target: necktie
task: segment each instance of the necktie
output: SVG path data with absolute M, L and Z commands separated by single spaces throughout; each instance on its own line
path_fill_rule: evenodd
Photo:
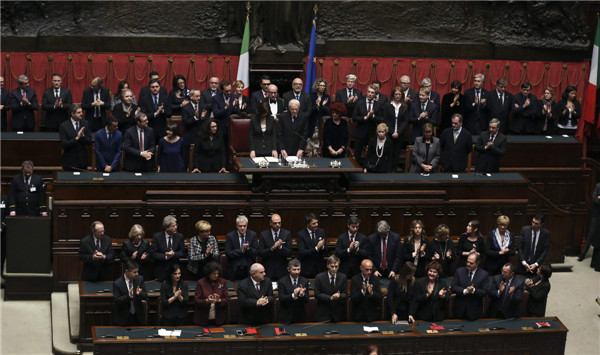
M 533 262 L 535 258 L 535 251 L 537 236 L 537 232 L 535 231 L 533 231 L 532 242 L 530 249 L 529 261 Z
M 108 132 L 107 137 L 108 140 L 110 141 L 112 138 L 113 134 L 112 132 Z
M 456 130 L 452 133 L 454 133 L 454 143 L 456 143 L 459 133 L 459 132 L 460 131 Z
M 277 242 L 278 238 L 278 232 L 275 232 L 274 235 L 274 242 Z
M 476 96 L 479 101 L 480 98 L 480 91 L 478 88 L 476 91 Z
M 501 104 L 504 105 L 504 94 L 501 94 Z
M 30 184 L 30 177 L 28 177 L 24 179 L 26 185 L 29 186 Z
M 424 103 L 422 103 L 422 111 L 424 112 L 426 109 L 426 104 Z
M 96 241 L 96 250 L 100 250 L 101 248 L 101 242 L 98 238 Z
M 352 244 L 354 240 L 354 234 L 350 234 L 350 243 Z
M 156 112 L 158 109 L 158 95 L 155 95 L 153 96 L 154 100 L 154 108 Z
M 383 238 L 382 253 L 382 257 L 381 268 L 382 270 L 386 270 L 387 268 L 387 255 L 386 251 L 387 247 L 387 238 Z
M 57 102 L 60 98 L 59 91 L 59 90 L 60 89 L 55 89 L 55 98 Z
M 168 239 L 167 245 L 167 249 L 170 250 L 172 249 L 172 237 L 170 236 L 168 236 L 167 241 Z
M 242 245 L 245 244 L 245 236 L 243 233 L 241 236 L 241 242 L 240 246 L 244 246 Z
M 260 292 L 260 284 L 258 283 L 255 284 L 256 290 L 259 294 Z
M 296 96 L 295 94 L 296 100 L 300 100 L 300 94 L 296 94 Z
M 370 100 L 369 99 L 368 104 L 367 112 L 370 112 L 372 108 L 372 100 Z
M 132 280 L 128 280 L 128 286 L 129 294 L 131 294 L 133 289 L 133 282 Z M 130 314 L 135 314 L 135 307 L 134 302 L 130 302 Z
M 211 97 L 216 95 L 216 90 L 211 90 Z
M 469 283 L 472 282 L 473 272 L 471 271 L 470 270 L 468 274 L 469 282 Z
M 314 243 L 315 239 L 315 235 L 314 231 L 311 231 L 311 239 Z
M 139 145 L 140 151 L 144 151 L 144 147 L 143 134 L 143 130 L 141 129 L 139 129 Z
M 293 289 L 296 289 L 297 287 L 297 279 L 294 279 L 293 282 Z
M 79 131 L 80 126 L 79 125 L 79 121 L 76 121 L 75 124 L 75 130 L 77 134 Z
M 195 112 L 198 110 L 197 104 L 193 104 L 194 113 Z
M 350 89 L 348 91 L 348 98 L 352 97 L 353 95 L 353 91 L 354 90 Z
M 94 115 L 94 117 L 100 117 L 101 115 L 100 110 L 100 106 L 95 106 Z M 95 101 L 99 100 L 100 98 L 99 92 L 96 92 L 94 96 L 95 96 Z
M 489 142 L 493 142 L 495 137 L 495 135 L 490 135 L 489 140 Z
M 26 98 L 26 92 L 25 91 L 21 91 L 22 93 L 22 97 L 23 99 Z
M 507 296 L 509 291 L 510 285 L 510 280 L 509 280 L 505 282 L 505 291 L 504 291 Z
M 332 276 L 330 278 L 330 285 L 332 288 L 335 287 L 335 278 L 336 277 Z

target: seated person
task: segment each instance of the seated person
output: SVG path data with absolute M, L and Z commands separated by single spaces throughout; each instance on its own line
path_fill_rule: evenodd
M 239 321 L 240 324 L 260 325 L 271 322 L 274 300 L 273 289 L 271 280 L 265 277 L 265 269 L 260 263 L 254 263 L 250 269 L 250 276 L 238 283 L 237 292 L 240 306 Z
M 145 280 L 151 280 L 151 268 L 150 247 L 150 243 L 144 239 L 144 230 L 142 226 L 138 224 L 134 224 L 129 231 L 129 240 L 125 240 L 122 245 L 120 258 L 123 263 L 129 260 L 135 261 L 139 266 L 139 274 L 143 276 Z
M 377 137 L 371 139 L 368 145 L 367 155 L 365 160 L 365 164 L 363 167 L 363 172 L 379 172 L 381 173 L 392 172 L 393 152 L 393 145 L 391 139 L 388 138 L 388 126 L 384 123 L 380 123 L 377 127 Z
M 503 265 L 509 261 L 509 257 L 515 254 L 515 244 L 513 235 L 507 230 L 510 220 L 507 216 L 503 215 L 497 218 L 497 228 L 491 231 L 490 232 L 486 241 L 485 248 L 486 260 L 484 268 L 491 275 L 499 275 Z
M 552 270 L 550 266 L 545 264 L 537 268 L 537 276 L 531 279 L 527 279 L 525 282 L 525 290 L 529 291 L 529 296 L 527 304 L 527 316 L 532 317 L 545 317 L 547 300 L 551 288 L 549 280 L 552 274 Z
M 347 283 L 347 279 L 345 275 L 338 272 L 339 264 L 339 260 L 334 254 L 327 259 L 327 271 L 320 273 L 315 277 L 314 290 L 315 297 L 317 300 L 317 318 L 319 322 L 339 322 L 344 320 L 347 300 L 348 296 Z
M 352 301 L 352 317 L 355 322 L 370 322 L 378 320 L 380 318 L 378 309 L 381 307 L 382 296 L 381 292 L 380 281 L 378 277 L 372 274 L 373 268 L 373 263 L 368 259 L 364 259 L 361 264 L 360 268 L 361 272 L 355 275 L 351 281 L 351 287 L 350 297 Z
M 285 324 L 305 322 L 306 316 L 305 305 L 309 302 L 308 281 L 305 277 L 301 276 L 301 263 L 296 259 L 291 259 L 288 264 L 288 269 L 289 275 L 285 276 L 278 280 L 278 293 L 280 308 L 278 314 L 279 321 Z
M 206 276 L 197 281 L 195 292 L 195 303 L 194 323 L 198 325 L 219 325 L 224 324 L 227 320 L 228 314 L 228 307 L 229 297 L 227 285 L 227 281 L 221 277 L 222 271 L 221 265 L 215 262 L 209 262 L 205 267 L 203 272 Z
M 519 304 L 523 298 L 524 286 L 524 282 L 522 278 L 515 275 L 515 267 L 510 263 L 506 263 L 502 268 L 501 274 L 494 276 L 490 287 L 489 294 L 491 298 L 490 309 L 490 316 L 498 318 L 505 318 L 505 319 L 517 317 L 519 316 Z
M 199 173 L 212 172 L 227 173 L 226 164 L 227 156 L 225 150 L 225 145 L 223 137 L 218 131 L 218 123 L 211 119 L 209 119 L 204 122 L 200 135 L 194 144 L 193 165 L 192 173 Z
M 412 154 L 412 165 L 409 172 L 424 173 L 428 174 L 437 171 L 438 162 L 440 157 L 440 145 L 438 137 L 433 137 L 433 127 L 430 123 L 426 123 L 423 127 L 423 136 L 416 138 Z
M 415 320 L 432 321 L 442 321 L 445 316 L 447 304 L 450 298 L 450 294 L 445 285 L 440 279 L 442 268 L 440 264 L 435 261 L 431 261 L 426 268 L 426 277 L 416 281 L 409 311 L 409 323 L 413 324 Z
M 187 284 L 182 280 L 181 269 L 178 264 L 171 264 L 167 270 L 167 276 L 161 285 L 160 294 L 160 299 L 162 312 L 162 316 L 159 323 L 164 326 L 180 326 L 185 324 L 185 320 L 187 313 L 189 297 Z
M 415 276 L 416 268 L 412 262 L 408 261 L 403 264 L 398 273 L 392 278 L 388 287 L 387 302 L 392 324 L 397 324 L 395 322 L 408 320 L 410 302 L 413 296 L 413 291 L 415 283 Z
M 84 281 L 96 282 L 97 281 L 106 281 L 110 280 L 108 267 L 109 263 L 113 261 L 114 257 L 112 246 L 111 238 L 104 234 L 104 225 L 98 221 L 94 221 L 91 226 L 91 233 L 80 240 L 79 257 L 83 263 L 81 280 Z
M 442 265 L 443 271 L 443 276 L 449 277 L 451 274 L 451 267 L 456 255 L 454 243 L 450 238 L 450 230 L 446 224 L 440 224 L 435 230 L 435 239 L 429 243 L 428 251 L 430 260 L 436 261 Z
M 147 300 L 147 292 L 144 283 L 143 277 L 138 275 L 138 264 L 130 260 L 125 263 L 125 271 L 123 275 L 113 282 L 113 290 L 114 310 L 113 314 L 114 320 L 114 324 L 118 326 L 130 326 L 143 325 L 146 316 L 141 302 Z
M 344 104 L 339 102 L 330 104 L 331 118 L 324 122 L 322 136 L 323 142 L 322 153 L 323 157 L 337 158 L 346 156 L 347 146 L 349 139 L 349 134 L 348 121 L 341 116 L 346 115 L 347 110 Z
M 468 257 L 466 263 L 466 267 L 461 267 L 456 270 L 452 285 L 452 292 L 456 294 L 454 305 L 454 314 L 455 318 L 461 318 L 471 320 L 475 320 L 481 317 L 483 312 L 483 298 L 487 296 L 489 283 L 488 274 L 485 270 L 479 268 L 481 256 L 475 252 L 471 252 Z
M 197 235 L 190 238 L 188 250 L 188 270 L 193 278 L 197 280 L 205 276 L 203 273 L 204 267 L 208 262 L 214 261 L 219 262 L 219 252 L 217 240 L 214 236 L 210 234 L 212 225 L 204 220 L 198 220 L 195 224 Z

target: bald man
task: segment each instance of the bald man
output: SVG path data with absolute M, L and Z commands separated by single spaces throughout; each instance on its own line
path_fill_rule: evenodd
M 286 275 L 287 258 L 292 255 L 292 241 L 291 234 L 288 230 L 281 228 L 282 222 L 280 215 L 274 213 L 270 220 L 270 228 L 261 232 L 259 240 L 259 254 L 266 269 L 266 276 L 272 279 L 277 280 Z
M 350 296 L 352 304 L 352 319 L 357 322 L 372 322 L 380 319 L 381 313 L 381 307 L 382 297 L 379 278 L 373 274 L 373 263 L 370 259 L 365 259 L 361 262 L 360 269 L 361 272 L 353 277 L 351 281 L 351 289 Z
M 310 96 L 310 94 L 303 91 L 303 81 L 299 78 L 295 78 L 292 83 L 292 89 L 283 94 L 284 107 L 289 107 L 290 101 L 294 99 L 298 100 L 299 104 L 299 111 L 303 114 L 309 115 L 311 111 L 312 107 Z
M 255 325 L 268 323 L 272 321 L 272 312 L 274 301 L 273 289 L 271 279 L 265 277 L 265 268 L 259 263 L 251 264 L 250 271 L 250 276 L 237 284 L 237 294 L 240 306 L 239 321 L 240 324 L 248 324 Z

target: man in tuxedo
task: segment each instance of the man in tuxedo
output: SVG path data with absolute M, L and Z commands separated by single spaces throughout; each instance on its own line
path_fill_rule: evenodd
M 403 75 L 400 79 L 400 87 L 404 94 L 404 101 L 406 105 L 410 107 L 412 102 L 418 100 L 418 94 L 415 90 L 410 87 L 411 81 L 409 76 L 407 75 Z
M 112 248 L 112 242 L 110 237 L 105 234 L 104 224 L 99 221 L 94 221 L 91 225 L 91 233 L 81 239 L 79 250 L 79 258 L 83 263 L 81 280 L 93 282 L 110 280 L 109 273 L 109 264 L 114 260 L 114 256 Z
M 46 131 L 58 131 L 60 124 L 69 118 L 69 110 L 72 103 L 72 95 L 69 89 L 61 87 L 62 81 L 62 76 L 55 72 L 52 76 L 52 80 L 53 86 L 44 91 L 42 98 L 42 109 L 46 111 L 44 127 Z
M 348 74 L 346 77 L 346 87 L 337 91 L 335 98 L 335 102 L 340 102 L 345 104 L 347 109 L 347 117 L 353 117 L 353 113 L 356 103 L 362 96 L 362 92 L 354 87 L 356 83 L 357 79 L 356 75 L 352 74 Z
M 268 99 L 268 88 L 271 83 L 271 78 L 267 75 L 262 75 L 260 83 L 261 89 L 256 91 L 251 94 L 250 101 L 250 105 L 248 113 L 256 113 L 256 111 L 260 102 L 265 99 Z
M 372 274 L 373 268 L 373 263 L 368 259 L 364 259 L 361 263 L 360 268 L 361 272 L 357 274 L 352 278 L 350 296 L 352 303 L 352 317 L 354 322 L 372 322 L 378 320 L 380 314 L 379 310 L 381 307 L 382 296 L 379 277 Z
M 348 297 L 347 282 L 347 276 L 337 271 L 339 268 L 339 260 L 334 254 L 327 259 L 327 270 L 316 275 L 314 286 L 314 294 L 317 301 L 317 318 L 318 322 L 339 322 L 344 320 L 345 316 L 345 310 Z
M 61 145 L 63 149 L 62 159 L 63 171 L 76 171 L 87 170 L 88 163 L 87 158 L 87 146 L 92 145 L 92 140 L 90 131 L 88 121 L 83 119 L 83 109 L 77 104 L 71 106 L 70 111 L 71 118 L 60 125 L 59 134 Z
M 285 324 L 306 322 L 306 313 L 305 306 L 309 300 L 308 281 L 305 277 L 301 276 L 301 263 L 297 259 L 293 259 L 288 262 L 287 270 L 289 274 L 278 280 L 278 295 L 280 307 L 278 314 L 279 321 Z
M 537 269 L 543 262 L 549 250 L 550 238 L 550 233 L 548 229 L 543 228 L 545 217 L 543 214 L 536 214 L 532 219 L 531 225 L 522 227 L 520 234 L 520 241 L 518 247 L 519 258 L 520 258 L 519 272 L 534 275 L 537 273 Z
M 291 234 L 288 230 L 281 228 L 281 217 L 277 214 L 272 214 L 270 221 L 270 228 L 261 232 L 259 242 L 259 254 L 265 267 L 267 277 L 276 280 L 284 276 L 287 263 L 287 258 L 292 255 L 292 239 Z
M 239 114 L 240 112 L 238 102 L 238 98 L 236 94 L 232 94 L 232 84 L 228 81 L 223 81 L 220 85 L 221 90 L 212 99 L 212 111 L 215 119 L 218 123 L 218 130 L 224 138 L 225 142 L 228 142 L 229 122 L 229 117 L 233 114 Z
M 141 102 L 144 97 L 150 96 L 150 90 L 149 85 L 147 86 L 143 86 L 140 90 L 140 92 L 138 98 L 138 102 Z M 149 73 L 149 81 L 154 79 L 159 80 L 159 76 L 158 72 L 154 71 L 153 71 Z M 161 85 L 159 93 L 161 97 L 162 96 L 166 97 L 168 96 L 167 89 Z
M 90 87 L 85 89 L 82 94 L 81 105 L 86 112 L 85 116 L 87 121 L 89 122 L 91 132 L 95 132 L 103 127 L 107 115 L 106 111 L 110 108 L 110 94 L 108 89 L 102 86 L 103 82 L 101 78 L 97 77 L 94 77 L 91 82 Z
M 354 275 L 359 272 L 359 270 L 362 260 L 368 257 L 367 237 L 358 231 L 360 224 L 360 219 L 355 216 L 349 216 L 347 220 L 347 231 L 338 236 L 335 250 L 335 254 L 340 260 L 340 264 L 339 271 L 351 278 Z
M 123 135 L 118 128 L 118 119 L 113 116 L 107 118 L 107 123 L 104 129 L 98 130 L 95 135 L 94 142 L 94 149 L 96 156 L 96 170 L 99 172 L 104 172 L 108 173 L 112 172 L 116 172 L 120 170 L 120 160 L 122 153 L 123 139 Z
M 434 102 L 437 106 L 439 110 L 440 106 L 441 108 L 440 103 L 441 103 L 440 98 L 440 94 L 432 90 L 432 84 L 431 79 L 426 77 L 422 79 L 421 84 L 421 88 L 424 89 L 422 88 L 429 90 L 429 97 L 426 99 L 430 102 Z
M 225 254 L 227 258 L 227 279 L 235 281 L 244 279 L 248 275 L 250 266 L 255 262 L 258 254 L 258 239 L 256 233 L 248 228 L 248 220 L 246 216 L 241 215 L 236 218 L 236 230 L 229 232 L 226 236 Z
M 485 270 L 478 268 L 481 258 L 477 252 L 472 252 L 467 256 L 466 267 L 461 267 L 456 270 L 452 285 L 452 292 L 456 294 L 454 305 L 454 317 L 463 319 L 474 320 L 480 318 L 483 314 L 483 299 L 488 293 L 488 274 Z
M 500 121 L 494 118 L 489 121 L 489 130 L 480 133 L 474 149 L 480 153 L 476 164 L 475 171 L 485 173 L 494 173 L 499 172 L 499 161 L 500 157 L 506 154 L 507 139 L 505 135 L 499 132 L 500 128 Z
M 306 136 L 308 127 L 308 119 L 307 115 L 300 111 L 301 103 L 295 99 L 291 99 L 288 104 L 288 110 L 283 112 L 278 122 L 278 142 L 281 154 L 285 160 L 288 156 L 295 156 L 301 159 L 307 142 L 302 138 Z
M 19 85 L 20 86 L 12 91 L 9 100 L 12 111 L 12 115 L 10 124 L 13 131 L 34 131 L 35 127 L 35 113 L 38 109 L 38 105 L 37 96 L 35 90 L 29 86 L 30 82 L 28 77 L 24 75 L 20 75 L 17 80 Z
M 512 112 L 514 113 L 513 120 L 510 125 L 511 132 L 518 134 L 532 134 L 536 133 L 536 118 L 541 115 L 537 111 L 538 106 L 537 101 L 537 97 L 531 93 L 531 82 L 523 82 L 521 85 L 521 92 L 515 95 L 513 105 Z
M 372 84 L 376 89 L 376 94 L 374 99 L 380 103 L 383 108 L 386 103 L 388 103 L 388 98 L 385 94 L 381 93 L 381 88 L 382 84 L 380 80 L 376 80 L 372 82 Z
M 154 161 L 153 157 L 155 150 L 155 137 L 152 128 L 148 127 L 148 117 L 141 112 L 135 115 L 136 125 L 127 129 L 124 136 L 124 149 L 125 154 L 123 166 L 123 170 L 133 172 L 150 172 L 154 171 Z
M 269 104 L 269 109 L 270 107 L 269 113 L 276 121 L 279 115 L 283 113 L 285 108 L 283 99 L 278 97 L 278 87 L 271 83 L 268 87 L 268 98 L 262 100 L 259 102 L 267 101 Z
M 149 84 L 150 94 L 139 100 L 139 106 L 148 119 L 148 124 L 153 130 L 156 136 L 154 136 L 158 139 L 164 136 L 166 131 L 166 121 L 168 116 L 170 116 L 169 107 L 167 103 L 168 98 L 166 95 L 162 95 L 160 91 L 161 86 L 158 79 L 151 79 Z
M 439 107 L 436 103 L 429 101 L 430 93 L 429 89 L 425 88 L 421 88 L 419 92 L 419 100 L 412 103 L 409 115 L 409 121 L 412 125 L 412 129 L 410 137 L 410 143 L 414 144 L 416 138 L 422 136 L 423 136 L 423 125 L 429 123 L 436 127 L 439 121 Z
M 494 276 L 490 287 L 489 294 L 491 298 L 490 311 L 490 316 L 497 318 L 505 318 L 505 319 L 517 317 L 519 316 L 519 304 L 523 297 L 524 287 L 524 283 L 523 279 L 515 274 L 515 267 L 510 263 L 506 263 L 502 268 L 501 274 Z
M 299 78 L 295 78 L 292 83 L 292 89 L 289 91 L 283 94 L 284 106 L 289 108 L 290 101 L 294 99 L 298 101 L 299 107 L 299 112 L 306 115 L 310 115 L 312 107 L 310 96 L 310 94 L 303 91 L 303 81 Z
M 374 100 L 376 93 L 376 89 L 373 85 L 369 85 L 366 96 L 362 97 L 358 100 L 356 102 L 352 119 L 356 124 L 356 128 L 354 133 L 355 143 L 355 157 L 357 161 L 362 162 L 362 150 L 368 145 L 370 138 L 375 137 L 375 132 L 377 124 L 383 122 L 383 117 L 380 103 Z
M 181 258 L 185 257 L 184 240 L 184 236 L 176 231 L 178 230 L 177 220 L 174 216 L 168 216 L 164 217 L 162 225 L 163 231 L 156 232 L 153 236 L 151 246 L 150 253 L 151 257 L 154 261 L 154 270 L 157 280 L 163 281 L 167 275 L 166 276 L 166 271 L 170 265 L 178 263 Z
M 260 263 L 256 263 L 250 266 L 250 276 L 238 283 L 237 284 L 237 294 L 240 306 L 239 318 L 238 323 L 243 324 L 258 325 L 268 323 L 272 321 L 272 315 L 274 299 L 273 289 L 271 279 L 265 276 L 265 269 Z
M 462 115 L 457 113 L 457 114 L 452 115 L 451 120 L 452 127 L 445 129 L 440 138 L 440 147 L 442 151 L 441 163 L 446 172 L 464 172 L 467 168 L 468 155 L 473 150 L 473 144 L 472 137 L 469 131 L 462 127 L 463 119 Z
M 488 119 L 497 118 L 500 122 L 500 131 L 504 134 L 508 133 L 509 119 L 509 114 L 511 113 L 514 103 L 514 99 L 512 94 L 506 91 L 507 81 L 501 77 L 496 83 L 496 90 L 489 92 L 489 97 L 486 106 Z
M 305 217 L 306 228 L 299 231 L 296 236 L 299 258 L 302 265 L 302 276 L 309 278 L 314 278 L 317 273 L 324 271 L 324 258 L 328 256 L 327 239 L 324 229 L 318 227 L 318 219 L 314 213 L 308 213 Z
M 10 101 L 9 103 L 10 96 L 9 92 L 4 86 L 4 77 L 0 74 L 0 101 L 1 123 L 1 131 L 7 131 L 7 113 L 10 108 Z
M 220 79 L 217 77 L 209 77 L 209 87 L 206 89 L 201 91 L 201 100 L 200 100 L 203 105 L 207 110 L 209 115 L 208 117 L 214 118 L 213 105 L 213 101 L 214 97 L 218 95 L 219 91 Z
M 33 173 L 34 165 L 31 160 L 27 160 L 22 163 L 21 173 L 14 176 L 10 184 L 9 197 L 9 216 L 48 216 L 46 208 L 46 193 L 42 179 L 39 175 Z
M 113 282 L 114 318 L 114 324 L 118 326 L 130 326 L 143 325 L 145 317 L 142 301 L 147 300 L 147 292 L 144 283 L 143 277 L 138 274 L 139 268 L 138 264 L 132 260 L 128 260 L 125 264 L 125 274 Z
M 483 88 L 485 77 L 483 74 L 479 73 L 474 75 L 473 87 L 465 91 L 466 102 L 464 124 L 465 128 L 473 135 L 479 135 L 480 131 L 487 126 L 487 117 L 486 106 L 489 96 L 489 92 Z
M 369 235 L 367 245 L 368 243 L 368 250 L 367 254 L 369 259 L 374 263 L 374 275 L 380 277 L 393 278 L 401 265 L 402 253 L 401 239 L 399 234 L 390 231 L 391 227 L 385 220 L 382 220 L 377 223 L 377 232 Z

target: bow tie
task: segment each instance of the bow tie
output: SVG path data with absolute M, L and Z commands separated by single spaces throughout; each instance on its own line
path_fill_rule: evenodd
M 277 102 L 276 100 L 270 100 L 270 103 L 274 103 L 273 104 Z

